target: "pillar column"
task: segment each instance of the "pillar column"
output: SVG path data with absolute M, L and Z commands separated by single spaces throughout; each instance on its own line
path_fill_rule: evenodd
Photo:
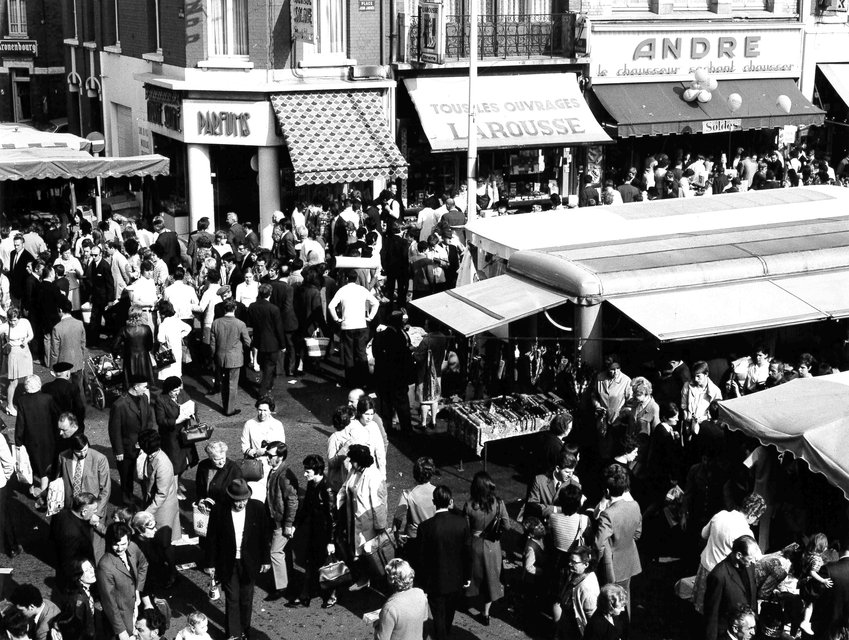
M 214 222 L 214 193 L 211 175 L 210 150 L 208 145 L 202 144 L 187 144 L 188 185 L 189 193 L 189 211 L 190 217 L 189 224 L 190 230 L 195 230 L 199 219 L 205 216 Z
M 278 147 L 258 147 L 257 151 L 258 167 L 259 209 L 259 228 L 261 232 L 261 243 L 263 247 L 272 247 L 272 213 L 281 208 Z
M 595 304 L 586 306 L 581 304 L 575 304 L 575 321 L 574 325 L 577 339 L 577 345 L 580 350 L 581 359 L 597 370 L 601 370 L 603 353 L 602 334 L 602 307 L 600 302 Z

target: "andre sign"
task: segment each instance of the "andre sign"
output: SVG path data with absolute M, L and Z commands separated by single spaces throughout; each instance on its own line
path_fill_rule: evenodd
M 742 25 L 701 25 L 698 29 L 675 25 L 652 29 L 606 25 L 594 25 L 591 37 L 592 57 L 590 72 L 594 82 L 598 84 L 632 82 L 689 80 L 696 69 L 701 67 L 717 78 L 797 77 L 800 73 L 802 33 L 800 25 L 768 25 L 746 24 Z

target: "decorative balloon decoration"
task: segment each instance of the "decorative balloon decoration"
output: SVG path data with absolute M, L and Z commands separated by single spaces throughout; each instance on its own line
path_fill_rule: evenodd
M 706 69 L 702 68 L 697 68 L 694 73 L 694 80 L 689 84 L 682 97 L 685 101 L 690 102 L 697 101 L 701 103 L 706 103 L 710 101 L 712 97 L 712 93 L 718 86 L 718 81 L 711 77 Z
M 776 102 L 776 106 L 780 109 L 786 114 L 789 114 L 791 109 L 792 105 L 791 99 L 786 95 L 783 94 L 778 97 Z
M 737 93 L 733 93 L 728 96 L 727 102 L 730 112 L 734 113 L 739 110 L 742 105 L 743 100 L 741 95 Z
M 684 101 L 691 102 L 697 98 L 701 90 L 693 88 L 689 88 L 684 91 L 683 95 Z
M 703 88 L 698 94 L 697 98 L 700 103 L 706 103 L 710 101 L 712 97 L 711 92 Z
M 694 73 L 694 77 L 695 81 L 701 84 L 706 84 L 709 79 L 709 75 L 708 71 L 703 68 L 697 68 Z
M 707 82 L 706 87 L 707 90 L 712 92 L 716 90 L 718 86 L 718 81 L 714 78 L 710 77 Z

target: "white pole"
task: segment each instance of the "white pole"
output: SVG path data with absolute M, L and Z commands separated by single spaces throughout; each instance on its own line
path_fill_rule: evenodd
M 470 35 L 469 50 L 469 83 L 468 116 L 467 177 L 467 222 L 476 218 L 477 162 L 476 113 L 476 103 L 475 88 L 477 77 L 478 40 L 478 0 L 469 0 Z

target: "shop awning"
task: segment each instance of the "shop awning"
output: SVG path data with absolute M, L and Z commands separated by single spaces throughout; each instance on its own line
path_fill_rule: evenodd
M 827 314 L 830 318 L 839 319 L 849 317 L 849 270 L 842 269 L 821 273 L 814 273 L 790 277 L 773 279 L 774 283 L 786 291 Z
M 571 300 L 568 296 L 551 288 L 511 274 L 505 274 L 412 301 L 412 305 L 461 334 L 471 336 L 508 324 L 514 321 L 560 305 Z
M 845 104 L 849 105 L 849 64 L 817 64 L 818 67 L 836 92 L 837 92 Z
M 343 89 L 339 90 L 287 92 L 271 95 L 271 102 L 283 134 L 295 173 L 295 185 L 342 183 L 407 177 L 407 164 L 395 143 L 386 121 L 381 90 Z
M 608 298 L 607 301 L 661 341 L 677 341 L 785 326 L 826 319 L 828 315 L 769 280 L 759 280 L 695 288 L 644 293 L 634 295 Z
M 67 179 L 169 175 L 169 159 L 158 154 L 128 157 L 95 157 L 86 152 L 77 151 L 67 148 L 32 147 L 25 149 L 0 149 L 0 180 Z
M 602 105 L 615 120 L 619 137 L 648 136 L 685 133 L 713 133 L 739 130 L 776 128 L 786 125 L 806 126 L 823 124 L 825 113 L 816 107 L 801 93 L 792 79 L 753 79 L 749 80 L 721 80 L 708 103 L 687 102 L 681 97 L 688 84 L 683 82 L 597 85 L 592 90 Z M 740 94 L 743 104 L 733 114 L 728 106 L 728 96 L 734 93 Z M 790 113 L 786 113 L 776 104 L 780 95 L 789 96 L 791 103 Z
M 612 142 L 592 114 L 580 90 L 574 73 L 484 76 L 477 78 L 475 88 L 477 95 L 477 146 L 481 149 L 563 146 Z M 405 79 L 404 83 L 419 115 L 423 129 L 433 151 L 448 152 L 466 149 L 468 134 L 468 77 L 426 77 Z

